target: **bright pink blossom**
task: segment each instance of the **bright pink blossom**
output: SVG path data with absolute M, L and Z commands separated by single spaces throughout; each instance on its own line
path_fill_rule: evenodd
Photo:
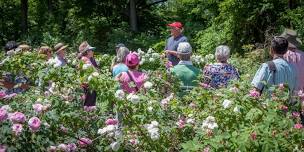
M 11 128 L 13 132 L 16 136 L 20 135 L 23 130 L 23 128 L 22 124 L 13 124 L 13 126 Z
M 281 105 L 280 108 L 282 111 L 287 112 L 288 111 L 288 107 L 284 105 Z
M 0 122 L 1 122 L 5 121 L 8 117 L 8 113 L 7 113 L 6 109 L 0 108 Z
M 32 132 L 35 132 L 39 130 L 41 125 L 41 123 L 40 119 L 36 117 L 32 117 L 28 122 L 29 127 Z
M 23 113 L 19 112 L 16 112 L 10 115 L 10 120 L 14 123 L 24 123 L 26 119 L 25 115 Z
M 200 83 L 200 87 L 201 86 L 206 89 L 210 88 L 211 86 L 209 84 L 205 83 Z
M 107 125 L 114 125 L 118 124 L 118 120 L 110 118 L 106 120 L 105 123 Z
M 88 146 L 89 145 L 93 144 L 92 143 L 92 140 L 88 138 L 80 138 L 78 141 L 79 146 L 83 148 Z
M 256 99 L 260 96 L 260 92 L 259 92 L 255 89 L 251 90 L 250 91 L 249 96 L 255 98 Z
M 295 124 L 294 127 L 296 129 L 302 129 L 303 127 L 303 125 L 298 123 L 299 124 Z

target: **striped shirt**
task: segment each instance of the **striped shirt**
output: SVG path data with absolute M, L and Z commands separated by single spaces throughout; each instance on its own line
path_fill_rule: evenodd
M 258 89 L 261 90 L 265 91 L 264 86 L 265 88 L 265 82 L 267 86 L 276 85 L 284 83 L 284 84 L 288 84 L 289 89 L 292 91 L 295 89 L 296 83 L 296 72 L 294 66 L 289 63 L 285 60 L 281 58 L 278 58 L 274 60 L 273 61 L 276 67 L 276 71 L 274 74 L 274 78 L 273 76 L 273 72 L 271 72 L 269 68 L 267 63 L 263 63 L 258 70 L 255 75 L 253 79 L 251 84 Z

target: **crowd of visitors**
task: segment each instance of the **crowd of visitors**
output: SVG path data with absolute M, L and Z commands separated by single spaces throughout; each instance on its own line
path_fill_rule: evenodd
M 228 62 L 230 55 L 230 48 L 226 45 L 221 45 L 215 48 L 215 55 L 216 63 L 208 64 L 202 69 L 195 67 L 191 61 L 192 51 L 192 47 L 183 33 L 184 28 L 182 22 L 174 22 L 167 25 L 170 30 L 171 36 L 167 39 L 164 50 L 164 55 L 167 57 L 169 65 L 167 71 L 177 78 L 180 82 L 181 86 L 181 97 L 193 88 L 203 84 L 203 86 L 215 89 L 226 87 L 231 80 L 239 80 L 240 76 L 238 70 Z M 255 90 L 261 93 L 271 94 L 271 85 L 286 84 L 291 92 L 294 93 L 304 89 L 304 68 L 300 66 L 304 65 L 304 53 L 298 49 L 302 43 L 297 36 L 297 32 L 287 28 L 282 35 L 274 37 L 271 42 L 270 49 L 270 53 L 272 60 L 262 64 L 256 73 L 252 81 L 252 85 Z M 116 51 L 116 55 L 110 68 L 112 73 L 113 79 L 120 83 L 120 88 L 128 93 L 136 93 L 140 91 L 144 91 L 143 86 L 149 75 L 139 70 L 140 60 L 140 56 L 135 52 L 130 51 L 124 44 L 120 43 L 115 46 Z M 3 89 L 2 96 L 26 91 L 29 87 L 28 80 L 24 74 L 20 72 L 16 77 L 9 73 L 4 73 L 1 78 L 0 84 Z M 48 46 L 42 46 L 37 49 L 39 54 L 45 56 L 46 62 L 53 62 L 55 67 L 65 66 L 67 62 L 65 58 L 66 49 L 69 47 L 63 43 L 57 43 L 53 48 Z M 98 73 L 99 68 L 94 58 L 94 53 L 95 47 L 90 46 L 88 42 L 85 41 L 80 44 L 78 51 L 78 59 L 88 66 L 92 66 Z M 28 45 L 24 44 L 18 45 L 15 41 L 10 41 L 5 45 L 6 57 L 8 58 L 17 52 L 25 52 L 33 49 Z M 84 83 L 82 86 L 84 93 L 84 106 L 94 106 L 96 103 L 97 92 L 89 88 L 88 84 Z

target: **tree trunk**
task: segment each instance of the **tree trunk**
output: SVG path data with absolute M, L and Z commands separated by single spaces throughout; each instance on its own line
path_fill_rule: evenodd
M 27 22 L 28 18 L 28 0 L 21 0 L 21 26 L 22 34 L 26 34 L 27 32 L 28 26 Z
M 138 32 L 138 26 L 137 22 L 136 7 L 135 0 L 130 0 L 130 22 L 131 30 L 135 32 Z

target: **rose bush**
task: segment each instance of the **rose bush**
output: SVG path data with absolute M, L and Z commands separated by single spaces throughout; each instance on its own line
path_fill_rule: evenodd
M 44 64 L 44 60 L 39 60 L 34 52 L 24 56 L 18 55 L 11 57 L 13 62 L 9 61 L 0 68 L 0 72 L 13 70 L 17 72 L 21 70 L 34 82 L 38 80 L 43 81 L 43 85 L 39 86 L 34 85 L 26 92 L 18 95 L 9 100 L 0 101 L 0 148 L 9 151 L 132 151 L 283 151 L 304 150 L 303 144 L 304 132 L 300 119 L 300 104 L 303 99 L 303 95 L 300 91 L 299 97 L 295 97 L 296 104 L 290 104 L 288 88 L 283 85 L 271 87 L 274 91 L 271 97 L 264 95 L 257 95 L 252 89 L 249 83 L 258 65 L 249 58 L 242 59 L 238 64 L 239 58 L 234 57 L 230 59 L 242 73 L 241 80 L 237 82 L 233 82 L 226 88 L 217 90 L 207 87 L 197 87 L 183 97 L 178 96 L 180 83 L 167 72 L 165 65 L 166 61 L 152 50 L 140 52 L 143 58 L 154 58 L 145 60 L 140 68 L 149 74 L 149 79 L 144 88 L 137 94 L 128 94 L 118 89 L 119 84 L 113 80 L 109 71 L 111 55 L 96 56 L 96 60 L 101 64 L 100 71 L 91 67 L 83 68 L 83 63 L 78 62 L 73 55 L 67 57 L 70 61 L 66 67 L 55 67 Z M 83 107 L 82 92 L 81 85 L 85 84 L 97 92 L 97 107 Z M 205 57 L 196 56 L 197 65 L 202 69 L 207 59 L 209 63 L 215 59 L 209 55 Z M 37 68 L 31 68 L 24 65 L 34 64 Z

